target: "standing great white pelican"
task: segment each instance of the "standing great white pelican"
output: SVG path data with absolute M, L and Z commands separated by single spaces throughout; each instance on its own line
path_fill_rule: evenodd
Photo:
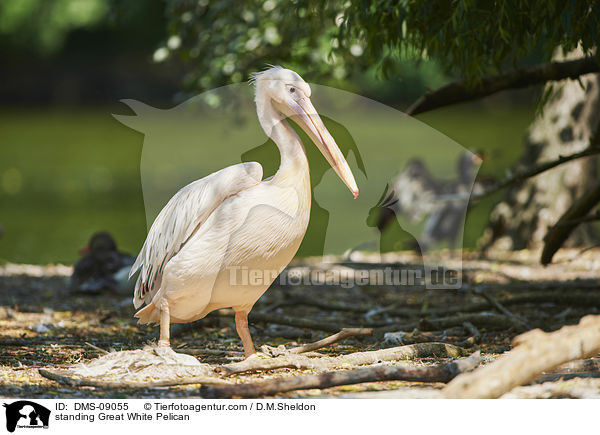
M 140 270 L 135 289 L 133 302 L 136 308 L 146 303 L 135 315 L 141 323 L 160 323 L 159 345 L 169 346 L 169 324 L 196 321 L 216 309 L 232 307 L 235 312 L 236 329 L 242 341 L 246 358 L 255 352 L 248 326 L 248 314 L 255 303 L 295 255 L 308 227 L 311 203 L 311 191 L 308 160 L 301 141 L 286 119 L 291 118 L 305 131 L 356 198 L 359 192 L 353 175 L 342 153 L 320 118 L 310 100 L 311 88 L 296 72 L 279 67 L 273 67 L 253 76 L 257 114 L 263 130 L 278 146 L 281 156 L 280 168 L 272 178 L 262 180 L 262 166 L 256 162 L 236 164 L 211 174 L 184 187 L 175 194 L 158 215 L 131 270 L 131 275 Z M 236 274 L 240 269 L 262 278 L 259 282 L 238 281 Z

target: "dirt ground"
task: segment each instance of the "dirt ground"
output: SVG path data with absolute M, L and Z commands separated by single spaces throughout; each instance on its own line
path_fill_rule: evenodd
M 324 355 L 336 355 L 427 341 L 445 342 L 481 351 L 486 362 L 509 350 L 512 338 L 527 329 L 536 327 L 549 331 L 578 322 L 582 315 L 600 313 L 600 249 L 584 251 L 564 250 L 556 256 L 555 263 L 547 267 L 539 266 L 539 253 L 527 251 L 513 252 L 486 259 L 466 253 L 462 265 L 463 288 L 456 290 L 429 290 L 415 285 L 389 286 L 329 286 L 273 285 L 250 312 L 251 329 L 257 348 L 264 344 L 292 346 L 318 340 L 344 327 L 370 326 L 376 330 L 372 337 L 352 338 L 318 351 Z M 138 349 L 157 340 L 158 327 L 137 325 L 130 295 L 111 293 L 97 295 L 71 294 L 66 286 L 71 267 L 59 265 L 42 266 L 6 264 L 0 267 L 0 395 L 6 397 L 53 398 L 62 397 L 200 397 L 199 385 L 134 389 L 120 389 L 66 386 L 40 376 L 38 368 L 61 368 L 102 356 L 102 351 Z M 173 326 L 172 346 L 176 351 L 194 354 L 201 362 L 216 365 L 242 360 L 243 352 L 230 311 L 223 310 L 191 324 Z M 284 393 L 279 397 L 433 397 L 442 385 L 393 381 Z M 583 378 L 557 380 L 515 389 L 505 397 L 600 397 L 600 373 L 596 359 L 594 369 Z M 377 262 L 359 253 L 353 257 L 354 263 L 342 267 L 356 268 L 408 267 L 418 260 L 410 253 L 389 254 Z M 235 381 L 241 383 L 313 372 L 309 370 L 279 369 L 270 372 L 235 376 Z M 325 267 L 321 258 L 295 262 L 290 270 L 312 270 Z M 527 325 L 521 327 L 481 295 L 481 291 L 500 303 Z M 463 325 L 468 320 L 481 333 L 479 338 Z M 459 260 L 446 254 L 445 264 L 458 266 Z M 413 362 L 420 365 L 432 362 L 433 358 Z

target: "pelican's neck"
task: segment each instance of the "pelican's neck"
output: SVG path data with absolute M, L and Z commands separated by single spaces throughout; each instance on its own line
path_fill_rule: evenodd
M 272 179 L 274 183 L 281 184 L 298 185 L 309 180 L 309 168 L 305 150 L 300 139 L 294 130 L 279 112 L 275 110 L 270 102 L 257 99 L 257 107 L 258 117 L 261 125 L 266 134 L 274 141 L 280 152 L 281 159 L 280 167 Z

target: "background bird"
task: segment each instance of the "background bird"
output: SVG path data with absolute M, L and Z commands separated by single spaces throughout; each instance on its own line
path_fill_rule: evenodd
M 482 160 L 482 153 L 465 152 L 460 154 L 457 160 L 457 176 L 453 179 L 443 179 L 434 177 L 422 160 L 418 158 L 411 159 L 400 173 L 392 180 L 391 185 L 385 187 L 383 195 L 375 206 L 370 211 L 367 223 L 378 228 L 381 233 L 386 233 L 386 237 L 394 237 L 395 233 L 404 235 L 403 231 L 390 232 L 389 227 L 399 227 L 397 216 L 403 216 L 413 222 L 426 221 L 418 241 L 412 240 L 411 247 L 420 253 L 433 245 L 447 241 L 451 250 L 454 248 L 461 232 L 471 192 L 481 191 L 491 180 L 487 179 L 475 180 L 476 171 Z M 396 242 L 389 239 L 386 243 L 381 242 L 381 246 L 398 246 Z
M 158 215 L 130 272 L 140 271 L 134 294 L 134 304 L 138 309 L 143 303 L 148 304 L 136 313 L 140 323 L 160 322 L 160 345 L 169 345 L 169 324 L 196 321 L 216 309 L 232 307 L 235 312 L 236 327 L 247 357 L 255 353 L 248 326 L 248 314 L 255 303 L 294 256 L 306 232 L 310 214 L 311 190 L 308 161 L 302 142 L 286 118 L 291 118 L 304 130 L 356 198 L 358 189 L 351 170 L 332 136 L 328 132 L 310 100 L 311 88 L 296 72 L 280 67 L 274 67 L 254 75 L 256 109 L 262 129 L 277 145 L 281 156 L 279 169 L 273 177 L 262 180 L 263 168 L 256 162 L 243 163 L 228 167 L 189 184 L 176 193 Z M 259 279 L 248 280 L 248 272 Z
M 128 274 L 135 260 L 132 255 L 118 251 L 116 243 L 112 236 L 107 232 L 103 231 L 93 235 L 87 244 L 78 252 L 83 256 L 75 265 L 68 287 L 73 291 L 79 291 L 89 293 L 98 293 L 109 290 L 124 291 L 132 291 L 134 280 L 129 280 Z

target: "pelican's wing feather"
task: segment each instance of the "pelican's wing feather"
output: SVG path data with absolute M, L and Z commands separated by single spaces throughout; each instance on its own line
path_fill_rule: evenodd
M 224 200 L 260 183 L 262 178 L 262 166 L 254 161 L 230 166 L 187 185 L 178 191 L 169 201 L 156 218 L 148 234 L 145 242 L 130 272 L 130 277 L 140 270 L 134 292 L 134 305 L 137 309 L 145 302 L 149 302 L 161 286 L 162 276 L 165 267 L 171 258 L 177 254 L 199 227 Z

